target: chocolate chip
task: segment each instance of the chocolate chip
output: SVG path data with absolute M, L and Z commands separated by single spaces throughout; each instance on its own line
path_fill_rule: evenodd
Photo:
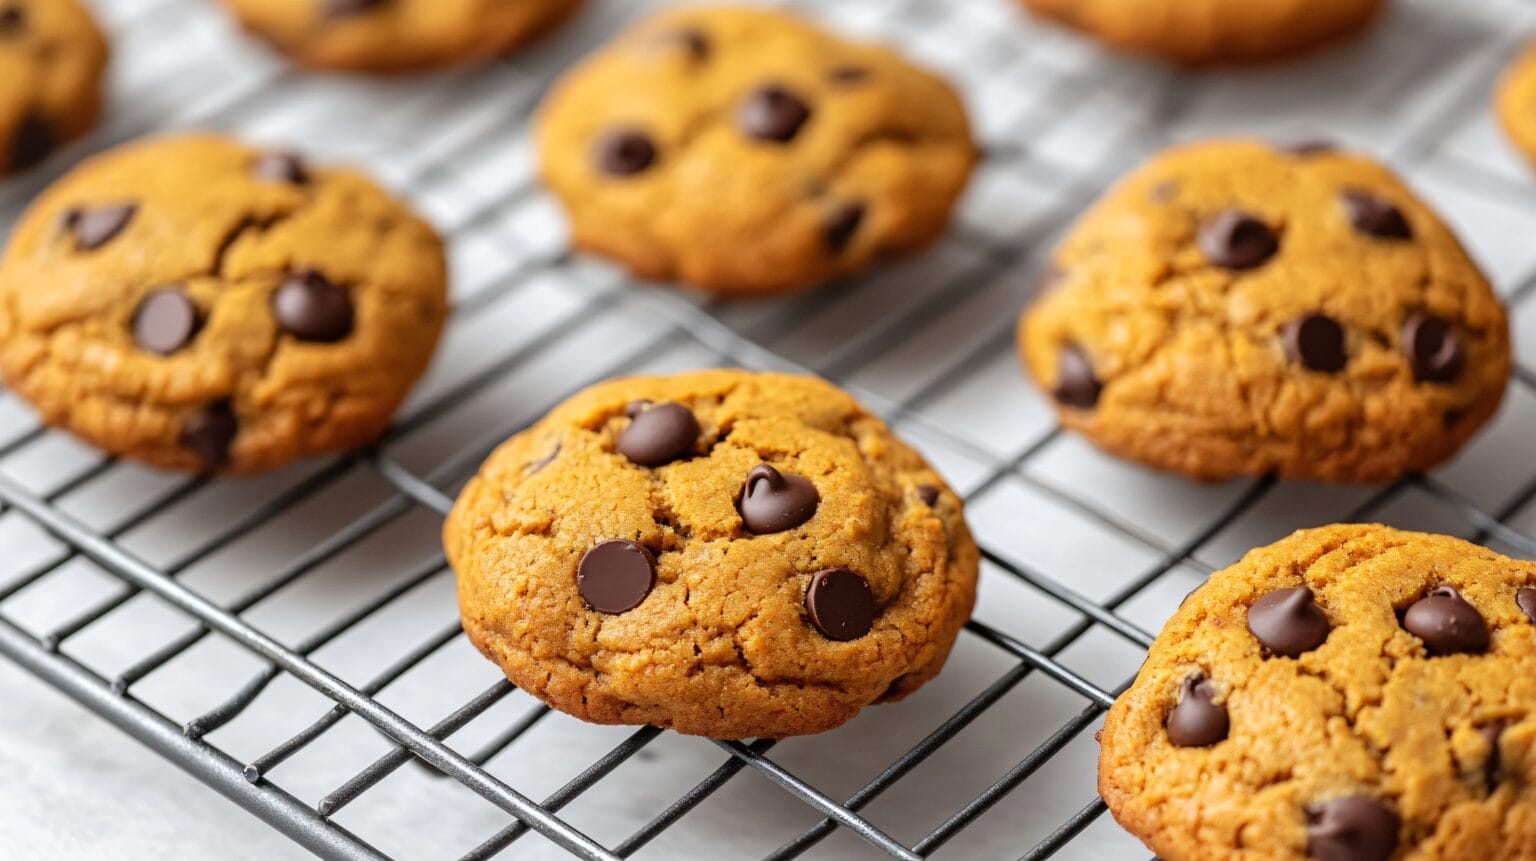
M 1485 725 L 1479 728 L 1480 733 L 1489 746 L 1489 753 L 1484 765 L 1484 774 L 1490 790 L 1498 784 L 1498 776 L 1502 763 L 1500 744 L 1501 738 L 1507 726 L 1506 721 L 1498 720 Z
M 1336 372 L 1344 368 L 1348 359 L 1343 326 L 1331 318 L 1319 313 L 1308 313 L 1294 320 L 1286 326 L 1283 336 L 1286 351 L 1292 361 L 1308 369 L 1321 372 Z
M 824 223 L 824 239 L 829 250 L 836 254 L 845 250 L 861 225 L 866 212 L 865 205 L 858 203 L 842 204 L 828 214 Z
M 176 352 L 189 344 L 203 324 L 202 314 L 190 298 L 177 286 L 154 290 L 142 300 L 135 311 L 132 326 L 135 342 L 146 351 L 164 356 Z
M 1254 636 L 1272 655 L 1294 658 L 1319 647 L 1326 641 L 1330 631 L 1330 625 L 1326 616 L 1316 604 L 1311 590 L 1304 586 L 1271 591 L 1254 602 L 1247 615 L 1247 626 Z
M 930 508 L 935 506 L 939 499 L 941 494 L 941 489 L 934 485 L 925 484 L 920 485 L 916 488 L 919 498 Z
M 365 12 L 377 7 L 385 5 L 388 0 L 323 0 L 323 13 L 326 17 L 333 18 L 347 17 Z
M 1402 336 L 1402 348 L 1417 381 L 1442 383 L 1452 381 L 1458 377 L 1465 365 L 1465 355 L 1461 340 L 1452 326 L 1441 318 L 1422 312 L 1411 315 L 1404 326 Z
M 1536 587 L 1524 586 L 1519 589 L 1516 594 L 1516 603 L 1532 622 L 1536 624 Z
M 648 548 L 627 540 L 609 540 L 595 546 L 585 553 L 578 566 L 578 589 L 583 599 L 591 609 L 608 614 L 621 614 L 638 606 L 654 587 L 656 579 L 656 559 Z
M 8 170 L 13 173 L 23 171 L 35 166 L 45 160 L 54 150 L 58 142 L 58 136 L 52 124 L 35 112 L 28 114 L 20 121 L 12 141 L 8 164 Z
M 737 122 L 744 133 L 755 139 L 780 143 L 786 143 L 794 139 L 805 123 L 810 119 L 811 111 L 804 101 L 784 87 L 772 84 L 760 87 L 749 94 L 742 102 L 737 113 Z
M 682 458 L 694 451 L 701 429 L 694 414 L 680 404 L 666 403 L 645 409 L 632 417 L 631 424 L 618 436 L 616 450 L 638 466 L 657 467 Z
M 1390 201 L 1372 192 L 1359 189 L 1345 189 L 1340 197 L 1350 221 L 1358 231 L 1377 238 L 1396 239 L 1408 239 L 1412 237 L 1412 230 L 1401 210 Z
M 1211 263 L 1227 269 L 1244 270 L 1255 268 L 1265 263 L 1278 251 L 1279 241 L 1275 232 L 1265 223 L 1252 215 L 1238 209 L 1228 209 L 1218 214 L 1203 224 L 1199 230 L 1198 243 L 1203 254 Z
M 1490 642 L 1489 630 L 1482 615 L 1451 586 L 1441 586 L 1435 588 L 1408 608 L 1401 621 L 1404 629 L 1422 640 L 1431 655 L 1439 656 L 1460 653 L 1480 653 L 1486 651 Z
M 78 250 L 89 251 L 97 249 L 118 235 L 129 223 L 136 213 L 137 204 L 128 203 L 90 208 L 75 207 L 64 215 L 64 226 L 73 236 Z
M 657 146 L 646 133 L 633 128 L 619 128 L 610 130 L 599 136 L 594 147 L 595 162 L 602 171 L 613 176 L 629 176 L 643 172 L 653 165 L 658 155 Z
M 0 9 L 0 36 L 10 36 L 18 34 L 24 29 L 26 22 L 26 13 L 20 6 L 8 5 Z
M 1058 379 L 1052 394 L 1059 403 L 1081 409 L 1091 409 L 1097 404 L 1104 385 L 1096 378 L 1091 361 L 1079 346 L 1067 343 L 1061 349 L 1058 359 Z
M 782 472 L 769 465 L 762 464 L 750 470 L 738 499 L 738 509 L 748 532 L 757 535 L 776 533 L 791 529 L 807 521 L 814 515 L 821 499 L 812 481 L 798 475 Z
M 303 158 L 292 152 L 277 151 L 265 154 L 257 162 L 253 171 L 254 175 L 263 180 L 279 183 L 286 183 L 299 185 L 306 184 L 309 180 L 309 174 Z
M 1357 795 L 1338 798 L 1308 810 L 1308 851 L 1310 856 L 1318 861 L 1387 861 L 1397 847 L 1399 823 L 1397 816 L 1381 801 L 1371 796 Z
M 871 71 L 865 67 L 850 65 L 834 67 L 828 74 L 829 80 L 837 84 L 849 85 L 859 83 L 868 78 Z
M 1166 726 L 1169 741 L 1177 747 L 1206 747 L 1216 744 L 1228 737 L 1230 723 L 1226 707 L 1211 702 L 1216 692 L 1214 686 L 1201 675 L 1195 675 L 1185 680 L 1181 690 L 1181 699 L 1168 715 Z
M 209 405 L 201 412 L 185 420 L 180 436 L 180 444 L 198 457 L 205 471 L 213 471 L 227 464 L 230 457 L 230 448 L 238 432 L 238 421 L 229 401 L 219 401 Z
M 354 323 L 354 308 L 349 294 L 316 271 L 301 271 L 290 274 L 273 294 L 272 309 L 277 322 L 284 331 L 303 341 L 333 343 L 344 339 L 352 332 Z
M 679 44 L 694 62 L 702 62 L 708 59 L 711 53 L 711 44 L 709 39 L 703 31 L 695 28 L 688 28 L 667 33 L 664 37 L 665 42 Z
M 876 612 L 874 596 L 866 580 L 854 572 L 842 568 L 819 571 L 814 575 L 805 597 L 805 608 L 814 627 L 828 639 L 843 642 L 860 638 L 871 631 Z

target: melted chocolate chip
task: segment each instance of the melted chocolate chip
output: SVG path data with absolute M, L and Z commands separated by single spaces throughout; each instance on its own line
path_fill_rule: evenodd
M 1486 622 L 1479 612 L 1451 586 L 1439 586 L 1407 608 L 1402 621 L 1403 628 L 1423 641 L 1429 653 L 1436 656 L 1464 653 L 1482 653 L 1489 647 L 1490 635 Z
M 694 451 L 701 429 L 694 414 L 684 406 L 674 403 L 666 403 L 647 408 L 633 415 L 631 422 L 619 436 L 616 443 L 616 450 L 638 466 L 656 467 L 681 459 Z
M 1186 678 L 1181 690 L 1181 699 L 1168 715 L 1166 726 L 1169 741 L 1177 747 L 1208 747 L 1226 739 L 1231 728 L 1226 707 L 1212 702 L 1216 692 L 1214 686 L 1201 675 Z
M 846 569 L 839 568 L 820 571 L 814 575 L 805 596 L 805 608 L 814 627 L 828 639 L 841 642 L 858 639 L 871 631 L 876 612 L 874 596 L 866 580 L 857 574 Z
M 87 208 L 77 207 L 70 210 L 64 215 L 64 228 L 73 235 L 77 249 L 83 251 L 95 250 L 116 237 L 131 221 L 137 210 L 137 204 L 128 203 Z
M 279 151 L 265 154 L 257 162 L 253 169 L 253 174 L 262 180 L 278 183 L 286 183 L 298 185 L 306 184 L 309 180 L 309 174 L 304 160 L 296 153 Z
M 389 0 L 323 0 L 322 6 L 324 15 L 329 18 L 342 18 L 362 13 L 386 4 Z
M 209 405 L 201 412 L 190 417 L 185 421 L 180 436 L 180 444 L 198 457 L 204 470 L 210 472 L 228 464 L 230 457 L 230 448 L 238 432 L 238 421 L 229 401 L 220 401 Z
M 1253 215 L 1237 209 L 1228 209 L 1216 215 L 1201 226 L 1198 237 L 1199 247 L 1206 259 L 1217 266 L 1234 270 L 1245 270 L 1255 268 L 1267 262 L 1279 249 L 1279 239 L 1273 229 Z
M 834 83 L 842 85 L 850 85 L 860 83 L 867 79 L 871 73 L 868 68 L 860 66 L 845 65 L 833 68 L 828 74 L 828 79 Z
M 1387 239 L 1408 239 L 1412 237 L 1412 230 L 1402 211 L 1390 201 L 1372 192 L 1360 189 L 1347 189 L 1341 193 L 1340 198 L 1350 221 L 1358 231 L 1370 236 Z
M 153 291 L 142 300 L 135 312 L 132 325 L 135 342 L 145 351 L 164 356 L 177 352 L 190 343 L 203 324 L 202 314 L 190 298 L 178 287 L 168 287 Z
M 620 128 L 610 130 L 599 136 L 594 147 L 594 160 L 601 171 L 614 176 L 630 176 L 643 172 L 652 166 L 656 160 L 658 153 L 655 143 L 645 132 L 632 128 Z
M 1417 381 L 1443 383 L 1452 381 L 1459 376 L 1465 365 L 1465 355 L 1461 340 L 1452 326 L 1441 318 L 1423 312 L 1413 314 L 1404 325 L 1402 336 L 1402 348 Z
M 934 485 L 919 485 L 916 489 L 919 497 L 925 504 L 931 508 L 935 506 L 939 499 L 941 494 L 941 489 Z
M 1516 603 L 1532 622 L 1536 624 L 1536 587 L 1524 586 L 1519 589 L 1516 594 Z
M 1285 327 L 1283 338 L 1287 353 L 1292 361 L 1310 370 L 1333 373 L 1343 369 L 1348 361 L 1344 328 L 1337 322 L 1324 314 L 1308 313 L 1294 320 Z
M 1500 742 L 1507 725 L 1505 721 L 1499 720 L 1487 724 L 1479 728 L 1480 733 L 1489 746 L 1489 753 L 1484 765 L 1484 776 L 1491 791 L 1497 784 L 1502 762 Z
M 748 532 L 758 535 L 782 532 L 803 524 L 813 516 L 819 504 L 820 497 L 813 483 L 804 477 L 789 473 L 783 473 L 771 466 L 763 463 L 750 471 L 738 499 L 738 509 Z
M 1397 847 L 1399 823 L 1397 816 L 1381 801 L 1371 796 L 1357 795 L 1335 799 L 1308 810 L 1308 851 L 1310 856 L 1318 861 L 1387 861 Z
M 737 121 L 740 128 L 746 135 L 755 139 L 779 143 L 787 143 L 793 140 L 811 116 L 811 110 L 805 102 L 785 87 L 769 83 L 753 91 L 742 101 L 737 113 Z
M 320 273 L 313 271 L 302 271 L 290 274 L 274 292 L 271 303 L 274 316 L 283 331 L 303 341 L 334 343 L 345 338 L 353 331 L 354 311 L 352 300 L 345 290 L 333 284 Z
M 627 540 L 610 540 L 597 545 L 585 553 L 578 566 L 578 589 L 583 599 L 591 609 L 608 614 L 620 614 L 637 607 L 647 596 L 654 587 L 656 579 L 656 559 L 648 548 Z
M 827 215 L 823 229 L 824 238 L 827 248 L 835 254 L 843 252 L 847 248 L 863 221 L 867 209 L 860 203 L 850 203 L 838 206 Z
M 1062 346 L 1058 359 L 1058 379 L 1053 392 L 1054 398 L 1061 404 L 1081 409 L 1091 409 L 1095 407 L 1104 387 L 1096 377 L 1091 361 L 1081 348 L 1073 343 Z
M 11 173 L 24 171 L 41 163 L 53 152 L 58 142 L 58 136 L 52 124 L 35 112 L 28 114 L 20 121 L 13 138 L 9 156 L 8 168 Z
M 1259 598 L 1248 611 L 1247 622 L 1249 631 L 1274 656 L 1294 658 L 1320 647 L 1326 640 L 1330 631 L 1330 625 L 1326 616 L 1316 604 L 1311 590 L 1303 586 L 1273 591 Z

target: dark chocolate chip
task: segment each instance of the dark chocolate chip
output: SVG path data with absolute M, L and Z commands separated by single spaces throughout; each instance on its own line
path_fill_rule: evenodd
M 290 274 L 279 286 L 272 297 L 272 309 L 277 322 L 284 331 L 303 341 L 333 343 L 344 339 L 353 331 L 354 311 L 352 300 L 345 290 L 333 284 L 320 273 L 313 271 L 301 271 Z
M 1305 157 L 1338 151 L 1338 147 L 1334 142 L 1314 138 L 1271 142 L 1271 146 L 1274 150 L 1282 154 L 1298 157 Z
M 1279 240 L 1274 230 L 1255 216 L 1237 209 L 1227 209 L 1204 223 L 1199 230 L 1198 243 L 1203 254 L 1211 263 L 1227 269 L 1244 270 L 1255 268 L 1267 262 L 1279 249 Z
M 811 116 L 811 110 L 804 101 L 784 87 L 769 83 L 753 91 L 742 101 L 737 113 L 737 122 L 743 132 L 754 139 L 781 143 L 791 142 Z
M 179 443 L 198 457 L 204 470 L 211 472 L 227 464 L 230 457 L 230 448 L 238 432 L 238 421 L 229 401 L 219 401 L 209 405 L 201 412 L 188 418 L 183 425 Z
M 1461 653 L 1480 653 L 1486 651 L 1490 642 L 1489 630 L 1482 615 L 1451 586 L 1441 586 L 1435 588 L 1408 608 L 1401 621 L 1404 629 L 1422 640 L 1431 655 L 1439 656 Z
M 578 588 L 583 599 L 591 609 L 608 614 L 623 613 L 638 606 L 654 587 L 656 579 L 656 559 L 648 548 L 627 540 L 609 540 L 595 546 L 585 553 L 578 566 Z
M 1336 372 L 1344 368 L 1348 359 L 1344 327 L 1330 317 L 1319 313 L 1308 313 L 1294 320 L 1286 326 L 1283 336 L 1286 351 L 1292 361 L 1308 369 L 1321 372 Z
M 658 153 L 655 143 L 645 132 L 632 128 L 619 128 L 607 131 L 598 137 L 594 150 L 594 157 L 597 165 L 603 172 L 615 176 L 630 176 L 643 172 L 652 166 L 656 160 Z
M 796 474 L 784 473 L 765 463 L 750 470 L 738 499 L 738 508 L 748 532 L 757 535 L 786 531 L 804 523 L 814 515 L 821 499 L 812 481 Z
M 141 301 L 134 314 L 132 329 L 135 341 L 145 351 L 164 356 L 177 352 L 190 343 L 203 324 L 203 315 L 193 301 L 178 287 L 167 287 L 153 291 Z
M 859 83 L 867 79 L 871 71 L 866 67 L 850 65 L 834 67 L 828 74 L 829 80 L 837 84 L 849 85 Z
M 823 229 L 825 242 L 829 250 L 835 254 L 840 253 L 847 248 L 863 221 L 867 209 L 860 203 L 850 203 L 838 206 L 827 215 Z
M 1272 655 L 1294 658 L 1320 647 L 1326 640 L 1330 631 L 1330 624 L 1325 614 L 1315 603 L 1313 594 L 1309 588 L 1301 586 L 1273 591 L 1256 600 L 1248 612 L 1247 624 L 1251 633 Z
M 26 12 L 18 5 L 8 5 L 0 9 L 0 36 L 12 36 L 18 34 L 26 27 Z
M 1439 317 L 1420 312 L 1412 315 L 1404 325 L 1402 336 L 1402 348 L 1417 381 L 1442 383 L 1452 381 L 1459 376 L 1465 365 L 1465 354 L 1460 337 L 1451 325 Z
M 871 631 L 876 612 L 874 596 L 866 580 L 857 574 L 846 569 L 839 568 L 820 571 L 814 575 L 805 597 L 805 608 L 814 627 L 830 640 L 844 642 L 860 638 Z
M 305 162 L 301 156 L 291 152 L 275 151 L 263 155 L 256 163 L 253 172 L 260 179 L 272 182 L 301 185 L 309 182 L 309 174 Z
M 385 4 L 389 0 L 323 0 L 323 12 L 326 17 L 333 18 L 347 17 L 365 12 Z
M 1372 192 L 1359 189 L 1346 189 L 1341 194 L 1341 200 L 1351 222 L 1358 231 L 1377 238 L 1394 239 L 1408 239 L 1412 237 L 1412 230 L 1402 211 L 1390 201 Z
M 36 113 L 28 113 L 19 123 L 12 141 L 7 170 L 14 173 L 29 169 L 44 161 L 54 150 L 58 142 L 58 136 L 52 124 Z
M 1200 674 L 1185 680 L 1181 690 L 1181 699 L 1168 715 L 1166 726 L 1169 741 L 1177 747 L 1207 747 L 1227 739 L 1230 727 L 1229 717 L 1225 707 L 1212 702 L 1216 692 L 1213 685 Z
M 916 488 L 919 498 L 930 508 L 935 506 L 939 499 L 941 494 L 941 490 L 938 486 L 925 484 L 920 485 Z
M 1506 721 L 1498 720 L 1484 725 L 1478 729 L 1489 746 L 1489 753 L 1484 765 L 1484 774 L 1490 790 L 1497 785 L 1502 762 L 1500 742 L 1507 725 Z
M 1536 624 L 1536 587 L 1524 586 L 1519 589 L 1516 594 L 1516 603 L 1532 622 Z
M 633 417 L 630 424 L 619 436 L 616 443 L 616 450 L 635 464 L 647 467 L 657 467 L 685 457 L 694 451 L 701 429 L 694 414 L 684 406 L 674 403 L 666 403 L 644 409 Z
M 1371 796 L 1358 795 L 1338 798 L 1309 809 L 1307 830 L 1309 855 L 1318 861 L 1387 861 L 1398 845 L 1399 819 L 1383 802 Z
M 708 36 L 701 30 L 694 28 L 688 28 L 670 32 L 664 35 L 664 40 L 669 43 L 673 43 L 682 47 L 694 62 L 702 62 L 708 59 L 711 53 L 712 46 Z
M 138 209 L 136 204 L 129 203 L 89 208 L 75 207 L 64 215 L 64 226 L 74 237 L 77 249 L 83 251 L 95 250 L 114 238 L 129 224 Z
M 1052 394 L 1059 403 L 1081 409 L 1092 409 L 1097 403 L 1104 387 L 1096 377 L 1091 361 L 1081 348 L 1073 343 L 1062 346 L 1058 359 L 1058 379 Z

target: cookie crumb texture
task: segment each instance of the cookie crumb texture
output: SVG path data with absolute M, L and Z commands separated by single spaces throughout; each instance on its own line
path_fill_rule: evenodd
M 1496 99 L 1496 113 L 1506 133 L 1515 146 L 1528 161 L 1536 166 L 1536 43 L 1531 43 L 1505 74 L 1499 87 Z
M 301 65 L 315 68 L 383 73 L 412 71 L 488 61 L 512 51 L 563 22 L 581 6 L 581 0 L 223 0 L 246 30 L 260 37 Z
M 842 391 L 813 378 L 713 370 L 677 376 L 610 381 L 581 392 L 497 450 L 463 491 L 444 527 L 445 548 L 457 575 L 464 627 L 472 641 L 522 689 L 566 713 L 601 724 L 650 724 L 717 738 L 781 737 L 829 730 L 852 718 L 865 705 L 904 698 L 938 673 L 974 603 L 979 554 L 962 517 L 962 502 L 916 454 Z
M 1371 24 L 1387 4 L 1380 0 L 1132 0 L 1022 0 L 1032 12 L 1095 36 L 1117 50 L 1152 56 L 1189 66 L 1261 62 L 1299 54 L 1358 34 Z
M 0 176 L 19 173 L 39 164 L 59 148 L 89 131 L 96 123 L 101 112 L 103 75 L 110 51 L 104 37 L 88 10 L 76 0 L 0 0 L 0 105 Z
M 963 106 L 948 84 L 881 47 L 846 42 L 786 14 L 719 8 L 664 12 L 643 22 L 565 76 L 542 108 L 537 131 L 544 181 L 565 204 L 578 247 L 617 259 L 645 279 L 678 279 L 713 293 L 745 295 L 801 290 L 862 270 L 882 256 L 919 251 L 940 237 L 977 157 Z
M 1498 408 L 1511 370 L 1507 313 L 1449 229 L 1388 170 L 1368 159 L 1312 145 L 1283 147 L 1248 141 L 1216 141 L 1174 148 L 1127 177 L 1084 217 L 1057 251 L 1051 272 L 1020 326 L 1020 350 L 1029 372 L 1056 401 L 1062 422 L 1112 453 L 1203 480 L 1276 472 L 1287 478 L 1374 484 L 1433 467 L 1451 457 Z
M 34 404 L 45 422 L 63 427 L 104 450 L 164 467 L 209 472 L 252 473 L 320 452 L 358 447 L 377 437 L 432 353 L 446 314 L 446 262 L 435 232 L 364 176 L 348 171 L 311 166 L 292 154 L 260 151 L 221 137 L 187 136 L 133 144 L 90 160 L 50 187 L 22 217 L 0 267 L 0 369 L 8 386 Z

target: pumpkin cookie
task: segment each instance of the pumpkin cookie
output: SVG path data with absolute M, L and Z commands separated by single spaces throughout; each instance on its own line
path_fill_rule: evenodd
M 1497 95 L 1496 113 L 1507 135 L 1526 159 L 1536 165 L 1536 44 L 1530 45 L 1506 73 L 1500 85 Z
M 90 13 L 76 0 L 0 0 L 0 176 L 19 173 L 41 162 L 60 147 L 94 128 L 101 111 L 102 79 L 108 57 L 108 45 Z

